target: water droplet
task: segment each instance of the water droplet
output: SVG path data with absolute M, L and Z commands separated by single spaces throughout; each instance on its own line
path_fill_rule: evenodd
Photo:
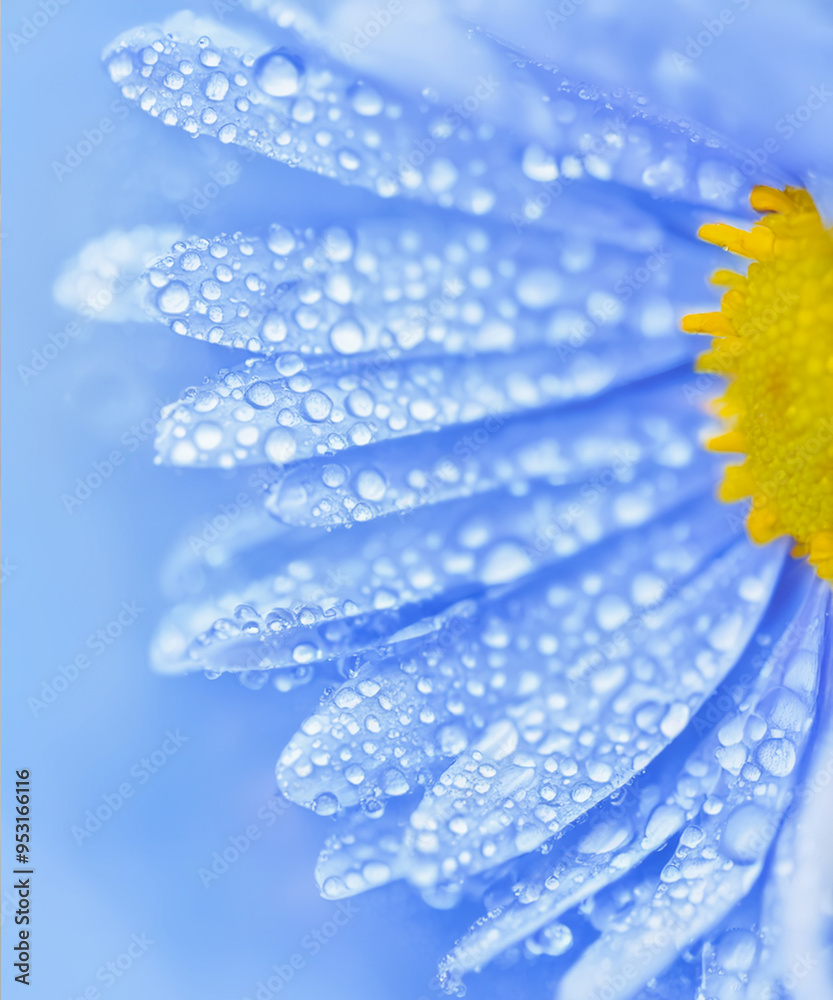
M 280 314 L 274 311 L 270 311 L 265 315 L 261 329 L 261 333 L 264 339 L 271 343 L 278 343 L 283 341 L 287 335 L 287 326 Z
M 360 81 L 349 89 L 348 95 L 352 108 L 360 115 L 369 117 L 377 115 L 383 110 L 384 104 L 382 97 L 374 88 Z
M 524 151 L 522 162 L 523 173 L 531 180 L 542 182 L 549 182 L 555 180 L 558 176 L 559 171 L 553 156 L 549 154 L 538 143 L 531 143 Z
M 543 929 L 539 934 L 538 943 L 544 953 L 551 956 L 557 956 L 565 953 L 573 944 L 573 934 L 569 927 L 560 923 L 555 923 Z
M 200 450 L 207 451 L 211 451 L 221 444 L 223 437 L 222 429 L 216 423 L 203 421 L 196 425 L 193 434 L 193 439 L 195 444 Z
M 167 315 L 180 314 L 188 310 L 190 303 L 190 297 L 188 287 L 181 281 L 170 281 L 157 295 L 156 302 L 159 309 Z
M 666 842 L 669 838 L 679 827 L 685 819 L 683 811 L 680 807 L 662 804 L 655 809 L 651 815 L 645 830 L 645 839 L 650 847 L 657 847 Z
M 364 343 L 364 331 L 359 323 L 351 319 L 338 321 L 332 328 L 329 337 L 331 345 L 339 354 L 349 355 L 354 354 L 362 350 Z
M 776 777 L 783 777 L 791 773 L 795 765 L 796 759 L 795 749 L 789 739 L 778 738 L 765 740 L 759 747 L 757 753 L 757 758 L 764 770 Z
M 304 66 L 301 60 L 284 49 L 278 49 L 263 55 L 257 62 L 255 68 L 255 80 L 259 88 L 271 96 L 278 97 L 287 97 L 297 93 L 304 73 Z
M 295 247 L 295 238 L 292 232 L 284 226 L 277 224 L 270 225 L 267 241 L 267 245 L 273 253 L 284 256 L 290 253 Z
M 271 387 L 266 382 L 255 382 L 247 391 L 245 397 L 250 404 L 258 408 L 265 408 L 271 406 L 275 401 L 276 397 Z
M 272 430 L 267 436 L 264 443 L 264 452 L 269 460 L 279 465 L 290 461 L 296 453 L 297 443 L 292 433 L 284 428 L 279 427 Z
M 205 94 L 208 99 L 214 101 L 221 101 L 227 94 L 229 87 L 229 82 L 225 73 L 218 71 L 210 75 L 205 85 Z
M 386 482 L 384 476 L 377 470 L 373 468 L 368 468 L 359 472 L 356 478 L 356 492 L 362 499 L 372 501 L 379 501 L 384 497 L 386 490 Z
M 391 768 L 384 773 L 382 779 L 382 786 L 386 794 L 393 796 L 398 796 L 406 794 L 410 788 L 408 781 L 403 773 L 399 770 L 395 768 Z
M 556 272 L 547 268 L 536 268 L 525 272 L 519 277 L 516 287 L 516 292 L 519 302 L 527 308 L 536 310 L 546 308 L 554 304 L 559 299 L 561 291 L 561 282 Z
M 317 796 L 313 803 L 313 809 L 318 815 L 327 816 L 332 815 L 337 812 L 339 805 L 337 797 L 333 794 L 328 792 L 324 792 Z
M 311 421 L 320 422 L 327 419 L 332 410 L 333 404 L 329 396 L 319 390 L 313 390 L 304 395 L 303 408 L 306 415 Z
M 457 756 L 465 750 L 468 744 L 468 738 L 466 732 L 461 726 L 451 724 L 441 727 L 437 735 L 440 748 L 443 755 L 452 756 Z
M 130 52 L 124 48 L 112 58 L 108 65 L 108 69 L 112 82 L 118 84 L 132 73 L 133 69 L 133 64 Z
M 768 844 L 767 831 L 774 832 L 765 809 L 755 803 L 745 803 L 736 808 L 727 819 L 720 842 L 722 853 L 728 858 L 741 864 L 753 863 L 763 852 Z

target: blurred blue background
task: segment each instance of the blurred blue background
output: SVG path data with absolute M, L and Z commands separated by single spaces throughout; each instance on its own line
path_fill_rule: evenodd
M 152 433 L 130 451 L 122 437 L 167 401 L 229 360 L 229 352 L 172 336 L 161 326 L 81 322 L 78 336 L 65 338 L 70 316 L 55 304 L 50 290 L 63 262 L 88 240 L 112 228 L 182 221 L 178 205 L 230 157 L 227 149 L 164 127 L 134 110 L 117 121 L 112 106 L 118 95 L 99 65 L 101 48 L 134 23 L 162 19 L 174 10 L 168 0 L 72 0 L 63 5 L 24 45 L 10 40 L 41 7 L 30 0 L 6 0 L 3 11 L 4 216 L 2 234 L 4 295 L 3 608 L 3 925 L 9 930 L 12 799 L 8 777 L 19 767 L 31 770 L 34 867 L 31 997 L 58 1000 L 88 996 L 166 1000 L 283 996 L 413 1000 L 440 995 L 432 986 L 436 960 L 481 911 L 472 904 L 444 914 L 430 910 L 404 885 L 358 898 L 355 913 L 315 956 L 304 937 L 326 926 L 338 907 L 319 898 L 312 872 L 327 823 L 298 808 L 263 812 L 274 791 L 273 768 L 278 752 L 321 692 L 314 683 L 289 695 L 246 689 L 234 680 L 166 679 L 150 673 L 147 657 L 148 641 L 166 605 L 158 586 L 160 567 L 183 527 L 236 492 L 220 475 L 183 474 L 152 465 Z M 271 219 L 305 223 L 384 210 L 372 197 L 272 163 L 253 162 L 198 218 L 199 233 L 262 228 Z M 470 984 L 471 997 L 541 995 L 535 970 L 495 972 Z M 61 499 L 115 449 L 125 460 L 71 513 Z M 253 824 L 260 836 L 208 889 L 198 873 Z M 116 128 L 59 179 L 54 166 L 107 116 Z M 133 794 L 88 838 L 72 833 L 127 781 Z M 87 642 L 116 618 L 125 602 L 143 609 L 99 654 Z M 742 142 L 764 138 L 782 110 L 764 102 L 752 110 Z M 256 989 L 297 953 L 305 962 L 280 991 Z M 164 746 L 168 730 L 187 738 L 152 775 L 140 763 Z M 134 936 L 154 942 L 111 977 L 105 969 L 124 955 Z M 806 149 L 820 150 L 815 128 L 790 149 L 784 163 L 792 167 Z M 39 374 L 20 374 L 55 340 L 61 346 Z M 67 684 L 52 682 L 82 652 L 90 664 Z M 791 80 L 799 98 L 815 80 L 813 60 Z M 722 125 L 744 126 L 736 89 Z M 16 987 L 8 943 L 4 952 L 3 985 Z M 701 11 L 696 3 L 675 37 L 696 28 Z M 506 4 L 494 4 L 495 30 L 505 27 Z M 697 72 L 706 78 L 718 68 L 705 57 Z M 62 689 L 47 704 L 43 685 Z M 635 85 L 659 86 L 646 77 Z

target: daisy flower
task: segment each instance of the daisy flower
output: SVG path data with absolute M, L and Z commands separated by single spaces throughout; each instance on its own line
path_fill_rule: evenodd
M 821 998 L 830 988 L 831 865 L 819 865 L 833 754 L 828 702 L 833 544 L 833 236 L 827 220 L 823 171 L 794 172 L 769 144 L 755 151 L 720 136 L 732 116 L 714 112 L 715 132 L 693 121 L 683 86 L 678 112 L 622 85 L 616 66 L 594 57 L 593 41 L 634 27 L 616 5 L 586 26 L 588 74 L 566 74 L 536 50 L 540 31 L 557 31 L 581 4 L 454 4 L 416 9 L 435 41 L 414 51 L 402 37 L 405 0 L 362 13 L 255 0 L 215 5 L 216 24 L 188 15 L 126 32 L 105 51 L 105 66 L 122 99 L 170 127 L 364 191 L 361 216 L 301 226 L 271 217 L 232 233 L 201 233 L 198 197 L 181 211 L 187 235 L 147 229 L 102 237 L 70 265 L 58 288 L 66 303 L 97 286 L 116 257 L 157 260 L 119 302 L 119 318 L 154 319 L 178 334 L 228 348 L 228 366 L 166 407 L 158 424 L 157 461 L 186 469 L 223 470 L 230 498 L 184 541 L 172 565 L 199 585 L 161 624 L 151 655 L 159 671 L 236 672 L 248 686 L 322 684 L 322 701 L 279 754 L 277 782 L 283 796 L 321 815 L 323 848 L 315 875 L 322 894 L 333 901 L 406 879 L 433 908 L 479 899 L 483 915 L 439 963 L 439 984 L 454 993 L 496 961 L 542 962 L 560 1000 Z M 684 73 L 749 6 L 740 0 L 662 56 Z M 792 114 L 794 132 L 833 95 L 820 85 Z M 373 41 L 386 31 L 403 43 L 385 74 Z M 718 303 L 703 281 L 710 272 L 725 292 Z M 664 13 L 656 31 L 674 31 L 674 16 Z

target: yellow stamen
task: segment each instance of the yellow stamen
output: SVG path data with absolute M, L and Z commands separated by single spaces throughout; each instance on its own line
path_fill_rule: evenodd
M 723 420 L 732 420 L 725 433 L 707 443 L 712 451 L 746 454 L 744 464 L 727 467 L 719 495 L 726 503 L 751 496 L 753 505 L 747 521 L 750 536 L 760 544 L 782 535 L 791 535 L 796 542 L 792 555 L 807 558 L 821 577 L 833 581 L 833 229 L 826 229 L 809 194 L 803 189 L 755 187 L 750 199 L 753 208 L 764 215 L 749 232 L 721 224 L 704 225 L 700 237 L 753 260 L 745 276 L 724 269 L 715 273 L 712 283 L 727 287 L 719 312 L 688 315 L 681 324 L 686 332 L 712 334 L 711 349 L 700 356 L 695 368 L 727 376 L 730 383 L 717 405 Z

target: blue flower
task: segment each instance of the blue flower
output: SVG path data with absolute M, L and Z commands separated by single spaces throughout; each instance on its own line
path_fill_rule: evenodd
M 771 150 L 762 157 L 605 79 L 594 87 L 473 29 L 454 54 L 470 76 L 445 71 L 451 29 L 436 13 L 436 51 L 380 77 L 365 69 L 375 36 L 396 29 L 401 3 L 376 9 L 339 36 L 289 5 L 252 2 L 263 38 L 181 15 L 167 26 L 125 33 L 104 55 L 120 94 L 165 124 L 369 191 L 359 221 L 335 218 L 310 228 L 267 219 L 244 232 L 182 238 L 149 230 L 104 238 L 82 256 L 62 285 L 64 300 L 95 283 L 115 256 L 161 255 L 119 316 L 154 318 L 176 333 L 247 353 L 166 408 L 159 423 L 158 462 L 226 471 L 235 483 L 228 500 L 184 542 L 173 567 L 203 591 L 176 606 L 156 637 L 153 660 L 161 671 L 238 672 L 245 684 L 290 688 L 318 677 L 330 686 L 281 754 L 276 777 L 285 797 L 332 819 L 315 876 L 325 897 L 337 900 L 403 878 L 440 909 L 469 896 L 483 901 L 483 916 L 440 963 L 440 980 L 450 990 L 498 957 L 547 956 L 561 1000 L 666 997 L 821 997 L 829 978 L 824 892 L 813 878 L 833 749 L 823 674 L 830 661 L 830 588 L 779 542 L 760 548 L 746 539 L 742 513 L 713 499 L 723 463 L 701 446 L 716 424 L 707 407 L 721 381 L 691 367 L 701 345 L 678 331 L 681 313 L 708 303 L 702 279 L 723 255 L 695 241 L 696 222 L 720 215 L 744 216 L 754 183 L 811 183 L 823 194 L 823 172 L 794 177 Z M 183 221 L 198 231 L 200 211 L 242 170 L 235 158 L 181 206 Z M 686 67 L 732 23 L 722 15 L 663 56 Z M 492 32 L 512 34 L 503 4 L 482 14 Z M 576 3 L 545 11 L 551 29 L 575 12 Z M 520 9 L 521 34 L 534 4 Z

